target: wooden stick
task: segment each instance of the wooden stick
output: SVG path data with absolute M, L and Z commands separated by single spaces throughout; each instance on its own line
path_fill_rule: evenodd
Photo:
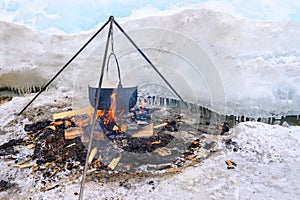
M 19 166 L 24 164 L 25 163 L 30 161 L 31 160 L 33 159 L 31 158 L 29 158 L 16 164 L 13 166 Z
M 96 148 L 95 146 L 91 151 L 88 161 L 88 163 L 90 166 L 98 150 L 97 146 Z
M 72 127 L 74 128 L 66 129 L 64 134 L 65 138 L 65 140 L 69 140 L 73 139 L 82 135 L 82 133 L 79 127 Z
M 61 119 L 66 117 L 70 117 L 76 115 L 90 114 L 93 113 L 94 109 L 93 107 L 87 107 L 85 108 L 84 108 L 76 110 L 64 112 L 53 114 L 52 117 L 54 119 Z
M 109 165 L 108 164 L 108 169 L 112 171 L 113 171 L 118 164 L 121 158 L 121 154 L 119 157 L 113 159 Z
M 158 125 L 157 125 L 153 127 L 154 129 L 163 127 L 167 125 L 169 123 L 163 123 Z

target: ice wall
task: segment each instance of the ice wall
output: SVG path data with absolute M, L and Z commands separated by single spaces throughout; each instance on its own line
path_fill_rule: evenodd
M 277 114 L 290 114 L 299 113 L 300 109 L 300 56 L 300 37 L 300 22 L 260 22 L 236 18 L 222 13 L 204 9 L 197 10 L 186 10 L 169 16 L 149 17 L 143 19 L 128 21 L 122 25 L 132 38 L 166 76 L 183 97 L 189 101 L 202 104 L 221 112 L 229 114 L 268 115 Z M 0 36 L 1 44 L 1 55 L 0 59 L 1 71 L 20 70 L 34 67 L 42 71 L 47 71 L 48 76 L 54 73 L 64 64 L 95 31 L 85 35 L 49 36 L 34 32 L 23 27 L 1 22 Z M 97 77 L 101 64 L 106 35 L 104 32 L 95 41 L 70 67 L 67 72 L 60 77 L 58 87 L 66 86 L 76 90 L 80 82 L 85 81 L 83 73 L 88 77 Z M 141 84 L 145 77 L 151 81 L 158 80 L 155 74 L 149 72 L 149 66 L 141 59 L 132 46 L 125 39 L 115 28 L 115 49 L 123 71 L 122 77 L 125 84 Z M 113 73 L 115 69 L 111 68 L 108 73 Z M 141 73 L 146 74 L 135 80 Z M 88 82 L 98 78 L 90 78 Z

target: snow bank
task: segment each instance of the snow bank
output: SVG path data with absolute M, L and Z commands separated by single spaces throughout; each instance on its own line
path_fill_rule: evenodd
M 222 113 L 233 114 L 244 114 L 251 116 L 277 114 L 298 114 L 300 109 L 299 99 L 300 95 L 299 75 L 300 71 L 299 47 L 300 43 L 299 34 L 299 22 L 259 22 L 233 17 L 229 15 L 204 9 L 196 9 L 194 10 L 186 10 L 167 16 L 148 17 L 143 19 L 128 21 L 122 25 L 130 34 L 139 46 L 143 49 L 153 62 L 166 76 L 172 84 L 186 100 L 202 104 L 211 109 Z M 1 73 L 31 68 L 40 70 L 44 76 L 51 77 L 87 40 L 92 34 L 52 36 L 34 32 L 29 29 L 1 21 L 0 40 L 2 44 L 0 48 L 2 54 L 0 58 Z M 69 68 L 67 73 L 63 73 L 56 86 L 77 90 L 76 83 L 81 83 L 83 78 L 91 73 L 95 75 L 90 78 L 96 80 L 100 65 L 104 48 L 106 33 L 102 33 L 95 41 Z M 132 76 L 140 74 L 140 68 L 145 69 L 147 65 L 119 32 L 115 31 L 116 36 L 115 49 L 124 70 L 123 79 L 132 80 Z M 145 74 L 133 83 L 140 84 L 146 77 L 155 78 L 155 82 L 161 84 L 154 73 L 150 77 L 146 70 Z

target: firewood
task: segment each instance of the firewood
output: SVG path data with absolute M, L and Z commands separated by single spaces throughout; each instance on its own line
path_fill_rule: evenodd
M 35 172 L 39 170 L 39 166 L 35 166 L 32 171 L 33 172 Z
M 67 146 L 65 147 L 68 148 L 69 148 L 76 145 L 76 143 L 73 143 Z
M 96 171 L 97 169 L 96 168 L 92 168 L 92 169 L 87 170 L 87 173 L 88 175 Z
M 93 113 L 94 112 L 94 108 L 92 107 L 87 107 L 85 108 L 84 108 L 76 110 L 64 112 L 53 114 L 52 117 L 54 119 L 60 119 L 73 116 L 76 115 L 80 115 Z
M 65 140 L 70 140 L 78 137 L 82 135 L 82 133 L 79 127 L 72 127 L 74 128 L 66 129 L 64 134 L 65 138 Z
M 108 164 L 108 169 L 112 171 L 113 171 L 118 164 L 121 158 L 121 154 L 119 157 L 113 159 L 109 165 Z
M 155 141 L 150 143 L 153 145 L 160 144 L 161 144 L 161 141 Z
M 44 164 L 44 166 L 45 168 L 49 168 L 51 166 L 51 162 L 48 162 Z
M 49 128 L 54 131 L 56 131 L 56 127 L 53 125 L 51 125 L 46 128 Z
M 19 166 L 24 164 L 25 163 L 30 161 L 31 160 L 33 159 L 31 158 L 29 158 L 16 164 L 15 166 Z
M 53 173 L 48 177 L 50 178 L 57 174 L 61 169 L 59 166 L 57 169 L 53 171 Z
M 90 166 L 98 150 L 97 147 L 95 147 L 91 150 L 88 160 L 88 163 Z
M 53 189 L 60 186 L 59 185 L 58 183 L 57 185 L 56 185 L 45 187 L 44 186 L 40 188 L 41 193 L 42 192 L 45 192 Z
M 19 165 L 17 167 L 19 167 L 20 169 L 23 169 L 23 168 L 29 168 L 29 167 L 33 167 L 34 166 L 34 163 L 24 164 L 23 165 Z M 15 166 L 16 166 L 16 165 Z
M 68 127 L 72 125 L 72 122 L 70 120 L 66 120 L 68 121 L 65 121 L 65 127 Z
M 167 125 L 169 123 L 163 123 L 158 125 L 157 125 L 153 127 L 155 129 L 163 127 Z
M 17 159 L 12 157 L 11 157 L 4 158 L 4 161 L 7 162 L 14 160 L 15 160 Z
M 26 147 L 29 149 L 33 149 L 35 146 L 35 144 L 31 143 L 32 144 L 28 144 Z
M 187 157 L 185 158 L 188 160 L 197 160 L 196 156 L 198 155 L 193 154 L 191 155 L 190 155 Z
M 64 122 L 65 121 L 60 120 L 59 121 L 55 121 L 51 123 L 51 125 L 58 126 L 62 125 Z

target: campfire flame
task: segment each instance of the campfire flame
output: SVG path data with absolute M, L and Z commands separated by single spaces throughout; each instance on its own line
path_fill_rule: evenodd
M 126 132 L 127 126 L 124 124 L 117 125 L 117 120 L 116 113 L 117 109 L 117 87 L 116 90 L 115 88 L 110 96 L 111 101 L 109 110 L 97 110 L 96 115 L 96 119 L 99 119 L 104 126 L 105 124 L 105 127 L 110 129 L 118 133 L 122 132 Z M 92 124 L 93 117 L 94 116 L 90 113 L 86 119 L 80 119 L 79 117 L 77 124 L 81 133 L 83 137 L 84 135 L 84 127 L 90 124 Z M 99 134 L 96 130 L 95 133 L 95 137 L 100 139 L 103 138 L 103 133 Z M 123 115 L 121 114 L 125 111 L 122 110 L 119 114 L 118 116 Z M 102 127 L 102 128 L 106 129 L 103 127 Z
M 110 95 L 111 103 L 109 110 L 97 110 L 96 115 L 96 119 L 100 118 L 101 117 L 105 117 L 107 122 L 108 123 L 112 121 L 116 121 L 116 108 L 117 106 L 116 101 L 117 89 L 114 89 L 112 94 Z M 90 122 L 92 122 L 92 116 L 88 116 L 90 117 Z
M 97 118 L 101 117 L 104 118 L 103 121 L 103 123 L 104 121 L 107 127 L 109 124 L 113 124 L 112 130 L 116 132 L 125 132 L 127 127 L 121 126 L 123 125 L 119 126 L 117 123 L 117 119 L 116 115 L 117 107 L 117 98 L 116 100 L 117 92 L 117 88 L 115 88 L 110 96 L 111 102 L 109 110 L 100 110 L 98 115 Z M 122 112 L 124 112 L 125 111 L 121 111 L 119 115 L 120 116 Z
M 108 114 L 108 121 L 111 122 L 112 120 L 116 121 L 115 115 L 116 111 L 116 97 L 117 91 L 116 87 L 113 91 L 113 92 L 110 97 L 111 99 L 111 103 L 110 108 Z

